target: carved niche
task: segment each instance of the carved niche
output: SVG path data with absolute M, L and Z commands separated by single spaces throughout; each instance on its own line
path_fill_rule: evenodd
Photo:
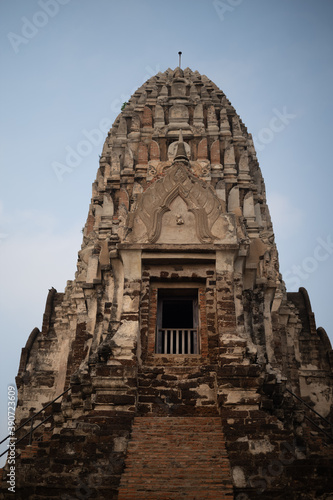
M 218 199 L 211 188 L 204 182 L 196 178 L 182 162 L 178 162 L 169 168 L 165 176 L 152 184 L 145 192 L 140 199 L 136 215 L 141 219 L 146 228 L 149 243 L 156 243 L 160 237 L 163 225 L 170 224 L 170 215 L 163 218 L 165 214 L 174 212 L 175 226 L 177 229 L 183 228 L 183 234 L 185 235 L 186 224 L 192 233 L 195 226 L 196 239 L 198 243 L 212 243 L 216 238 L 211 231 L 212 227 L 222 212 L 222 208 Z M 186 242 L 186 239 L 180 242 Z

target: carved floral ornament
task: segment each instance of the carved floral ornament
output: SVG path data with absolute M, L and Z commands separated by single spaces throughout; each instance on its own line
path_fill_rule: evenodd
M 206 183 L 196 178 L 182 162 L 178 162 L 168 169 L 166 176 L 152 184 L 141 197 L 137 211 L 138 215 L 146 226 L 149 243 L 155 243 L 159 239 L 161 232 L 163 215 L 168 212 L 173 201 L 179 196 L 185 203 L 189 212 L 193 213 L 196 223 L 196 230 L 198 239 L 203 243 L 212 243 L 216 238 L 211 232 L 212 227 L 222 211 L 220 203 L 213 191 Z

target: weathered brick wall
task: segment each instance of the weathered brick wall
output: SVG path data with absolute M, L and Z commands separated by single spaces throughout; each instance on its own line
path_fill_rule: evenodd
M 224 395 L 220 402 L 222 420 L 234 482 L 235 498 L 241 498 L 245 500 L 261 498 L 266 499 L 272 498 L 296 500 L 303 499 L 326 499 L 333 490 L 332 474 L 333 470 L 333 448 L 330 444 L 330 439 L 316 432 L 316 428 L 310 425 L 304 416 L 304 407 L 299 406 L 285 393 L 281 384 L 276 385 L 274 378 L 269 382 L 260 383 L 260 369 L 253 366 L 245 367 L 230 366 L 228 371 L 225 367 L 221 367 L 219 383 L 224 387 L 229 383 L 229 389 L 237 394 L 230 400 Z M 255 396 L 250 392 L 257 386 L 257 392 Z
M 33 444 L 33 456 L 24 454 L 20 461 L 20 472 L 17 478 L 17 487 L 15 496 L 18 500 L 56 498 L 67 499 L 80 498 L 117 499 L 119 484 L 124 465 L 125 452 L 130 433 L 132 419 L 127 413 L 110 415 L 110 412 L 95 412 L 92 416 L 87 415 L 84 419 L 75 421 L 72 426 L 52 433 L 52 438 Z M 4 493 L 3 499 L 13 498 L 13 493 Z
M 64 338 L 63 331 L 57 331 L 56 323 L 57 309 L 63 311 L 64 294 L 57 293 L 55 289 L 51 289 L 47 297 L 45 312 L 43 318 L 43 327 L 41 332 L 36 328 L 32 333 L 28 340 L 26 347 L 22 351 L 21 361 L 16 381 L 18 392 L 18 403 L 16 417 L 16 422 L 17 426 L 28 418 L 31 411 L 39 411 L 43 405 L 57 396 L 63 389 L 65 381 L 65 369 L 67 362 L 69 347 L 68 342 L 63 343 Z M 64 360 L 65 362 L 63 369 L 61 369 Z
M 34 329 L 23 352 L 17 381 L 19 389 L 18 421 L 60 394 L 70 382 L 73 389 L 49 410 L 50 420 L 35 433 L 41 440 L 28 447 L 26 441 L 19 448 L 18 498 L 30 500 L 52 497 L 116 498 L 134 419 L 199 419 L 208 418 L 221 419 L 231 468 L 234 496 L 238 500 L 253 498 L 327 499 L 332 490 L 329 480 L 331 450 L 308 424 L 303 412 L 283 389 L 284 383 L 322 413 L 329 416 L 332 406 L 332 351 L 323 329 L 317 329 L 306 292 L 287 295 L 279 270 L 278 258 L 263 182 L 251 136 L 222 91 L 203 74 L 178 69 L 158 74 L 136 91 L 110 130 L 104 145 L 80 250 L 75 281 L 69 282 L 63 295 L 51 290 L 48 297 L 41 331 Z M 156 324 L 159 287 L 180 287 L 185 285 L 198 291 L 200 353 L 193 355 L 155 355 Z M 171 475 L 169 462 L 162 474 Z M 231 496 L 229 478 L 226 498 Z

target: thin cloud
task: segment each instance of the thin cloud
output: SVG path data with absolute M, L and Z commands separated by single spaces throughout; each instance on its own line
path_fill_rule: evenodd
M 274 229 L 281 239 L 286 239 L 295 234 L 296 231 L 302 228 L 304 219 L 304 213 L 299 208 L 294 206 L 291 200 L 285 196 L 279 193 L 271 193 L 269 196 L 268 203 L 273 224 Z
M 68 279 L 74 279 L 76 267 L 77 253 L 80 247 L 82 236 L 78 223 L 65 232 L 57 230 L 59 225 L 57 219 L 44 211 L 32 210 L 18 211 L 9 215 L 2 209 L 0 213 L 0 221 L 1 233 L 6 235 L 0 242 L 1 263 L 0 270 L 2 322 L 7 328 L 11 328 L 14 314 L 14 323 L 28 329 L 31 321 L 35 322 L 32 326 L 41 326 L 42 315 L 48 289 L 53 286 L 60 291 L 64 290 Z M 20 316 L 16 315 L 18 295 L 20 298 Z
M 23 210 L 8 214 L 0 203 L 0 232 L 6 236 L 0 242 L 1 263 L 0 272 L 0 307 L 1 329 L 4 338 L 9 339 L 2 345 L 0 364 L 1 378 L 3 382 L 1 389 L 1 396 L 3 400 L 6 396 L 5 391 L 8 384 L 14 383 L 17 372 L 21 349 L 25 344 L 32 329 L 37 326 L 41 328 L 44 309 L 48 291 L 53 286 L 59 291 L 63 291 L 68 279 L 74 279 L 76 267 L 77 253 L 81 243 L 82 237 L 80 225 L 76 225 L 62 233 L 56 230 L 59 225 L 57 219 L 46 212 L 35 210 Z M 1 437 L 7 434 L 5 411 L 1 411 L 0 420 Z M 0 463 L 4 464 L 5 456 Z
M 15 298 L 17 301 L 18 284 L 24 299 L 21 306 L 28 311 L 36 307 L 36 302 L 41 293 L 46 295 L 47 289 L 53 286 L 63 291 L 68 279 L 73 279 L 76 267 L 77 252 L 80 247 L 82 237 L 79 225 L 64 233 L 57 234 L 54 228 L 54 219 L 42 214 L 37 214 L 38 218 L 34 218 L 35 222 L 31 222 L 32 213 L 26 215 L 12 227 L 12 231 L 1 241 L 1 256 L 2 266 L 0 270 L 0 278 L 3 285 L 2 305 L 8 310 L 15 308 Z

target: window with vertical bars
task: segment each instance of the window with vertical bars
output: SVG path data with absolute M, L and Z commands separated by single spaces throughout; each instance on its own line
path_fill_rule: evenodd
M 156 328 L 156 347 L 155 351 L 159 354 L 184 355 L 199 354 L 198 337 L 198 325 L 199 321 L 198 314 L 198 289 L 183 289 L 179 288 L 175 289 L 158 289 L 158 300 Z

